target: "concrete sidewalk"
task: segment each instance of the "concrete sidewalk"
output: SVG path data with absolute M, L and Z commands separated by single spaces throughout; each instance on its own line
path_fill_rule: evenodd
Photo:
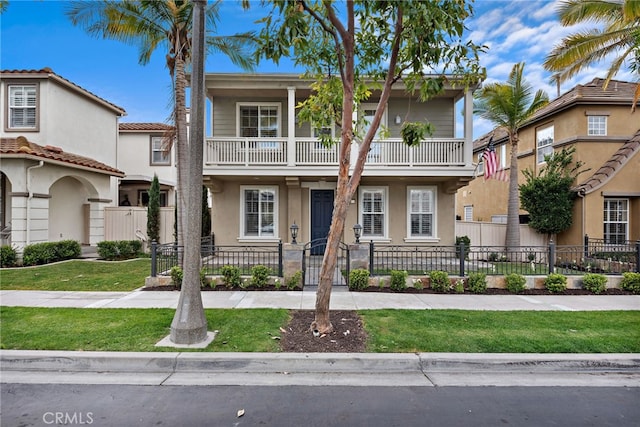
M 605 296 L 599 295 L 566 296 L 550 295 L 479 295 L 375 293 L 369 292 L 352 292 L 336 289 L 331 294 L 331 310 L 401 309 L 457 309 L 474 310 L 583 311 L 606 310 L 640 310 L 640 295 Z M 0 305 L 7 306 L 103 308 L 176 308 L 179 296 L 178 291 L 144 291 L 139 289 L 132 292 L 79 292 L 57 291 L 26 291 L 4 290 L 0 291 Z M 201 292 L 204 308 L 265 308 L 314 309 L 316 296 L 313 290 L 305 291 L 221 291 Z

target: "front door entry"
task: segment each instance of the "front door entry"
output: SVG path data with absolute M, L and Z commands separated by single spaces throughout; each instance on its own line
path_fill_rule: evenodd
M 334 190 L 311 190 L 311 240 L 327 239 L 331 223 L 334 203 Z M 315 246 L 312 250 L 312 255 L 320 255 L 324 253 L 325 244 L 321 246 Z

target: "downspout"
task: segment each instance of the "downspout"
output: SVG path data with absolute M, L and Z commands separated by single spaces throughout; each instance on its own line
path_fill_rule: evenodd
M 586 215 L 585 200 L 586 193 L 585 189 L 581 189 L 577 192 L 577 196 L 581 199 L 581 235 L 584 240 L 585 232 L 585 226 L 586 222 L 585 213 Z
M 33 169 L 40 168 L 44 166 L 44 161 L 40 160 L 38 164 L 27 168 L 26 179 L 26 187 L 28 193 L 26 217 L 26 241 L 25 246 L 30 244 L 30 216 L 31 200 L 33 197 L 33 193 L 31 190 L 31 172 Z

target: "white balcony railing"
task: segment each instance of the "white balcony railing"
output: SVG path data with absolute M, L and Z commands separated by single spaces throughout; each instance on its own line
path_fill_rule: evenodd
M 288 140 L 284 138 L 229 138 L 215 137 L 207 139 L 204 160 L 206 166 L 242 165 L 247 166 L 273 165 L 308 166 L 325 166 L 338 164 L 338 145 L 328 148 L 322 145 L 318 140 L 310 138 L 295 138 L 295 153 L 292 164 L 288 162 Z M 401 139 L 390 139 L 373 141 L 367 159 L 367 166 L 399 166 L 403 167 L 446 166 L 461 166 L 465 164 L 464 153 L 464 139 L 427 139 L 416 147 L 410 147 L 403 143 Z

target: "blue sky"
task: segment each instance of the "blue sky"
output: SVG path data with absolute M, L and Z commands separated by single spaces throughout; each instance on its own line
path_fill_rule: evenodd
M 67 1 L 37 0 L 10 0 L 9 8 L 0 16 L 0 69 L 38 69 L 49 67 L 56 73 L 126 110 L 127 114 L 121 122 L 167 122 L 171 94 L 170 79 L 165 66 L 164 52 L 158 50 L 146 66 L 139 65 L 136 48 L 114 41 L 93 38 L 78 27 L 73 26 L 63 12 L 69 5 Z M 557 20 L 555 11 L 558 0 L 475 0 L 475 16 L 467 22 L 471 39 L 477 43 L 490 47 L 480 60 L 487 69 L 488 81 L 505 81 L 515 62 L 526 61 L 525 77 L 537 89 L 544 89 L 552 99 L 556 96 L 556 88 L 548 82 L 550 74 L 541 67 L 544 57 L 564 36 L 580 28 L 563 28 Z M 261 16 L 256 7 L 244 12 L 237 1 L 228 0 L 223 2 L 221 18 L 217 31 L 220 35 L 258 28 L 252 23 Z M 605 62 L 582 73 L 562 86 L 562 93 L 577 84 L 589 82 L 595 77 L 604 77 L 609 64 Z M 206 72 L 240 72 L 222 54 L 207 57 Z M 295 71 L 286 61 L 279 67 L 265 61 L 259 65 L 258 72 L 291 72 Z M 478 137 L 491 129 L 491 124 L 474 117 L 474 138 Z M 628 71 L 618 74 L 617 79 L 632 81 L 632 75 Z

